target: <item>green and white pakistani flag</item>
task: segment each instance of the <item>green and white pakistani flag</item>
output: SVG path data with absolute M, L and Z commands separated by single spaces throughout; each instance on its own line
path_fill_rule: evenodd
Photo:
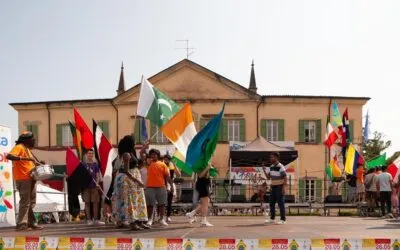
M 141 87 L 137 109 L 137 115 L 148 119 L 154 124 L 160 127 L 162 126 L 180 110 L 180 106 L 156 88 L 146 79 L 142 75 Z

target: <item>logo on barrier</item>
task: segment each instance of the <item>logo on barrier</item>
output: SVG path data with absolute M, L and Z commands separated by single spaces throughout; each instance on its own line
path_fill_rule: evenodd
M 0 238 L 0 250 L 6 249 L 5 248 L 5 244 L 4 240 Z
M 48 244 L 46 240 L 42 240 L 39 245 L 39 249 L 41 250 L 45 250 Z
M 345 239 L 342 245 L 342 249 L 345 250 L 350 250 L 351 248 L 351 244 L 347 241 L 349 240 Z
M 246 244 L 242 241 L 244 240 L 240 240 L 236 247 L 237 250 L 246 250 L 247 248 Z
M 184 244 L 183 249 L 188 250 L 192 250 L 194 248 L 194 244 L 189 240 L 186 240 L 188 241 Z
M 397 239 L 393 242 L 392 247 L 392 249 L 395 250 L 400 250 L 400 243 Z
M 299 244 L 294 240 L 292 240 L 289 246 L 289 249 L 292 250 L 298 250 L 299 248 Z
M 138 238 L 134 244 L 133 249 L 135 250 L 139 250 L 143 249 L 143 245 L 139 239 Z
M 85 250 L 93 250 L 94 246 L 94 244 L 92 240 L 90 238 L 85 245 Z

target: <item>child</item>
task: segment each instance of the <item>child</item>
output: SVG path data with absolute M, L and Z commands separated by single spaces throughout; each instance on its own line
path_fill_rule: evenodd
M 398 189 L 399 191 L 398 185 L 400 184 L 397 184 L 393 183 L 392 188 L 391 201 L 392 209 L 392 213 L 395 219 L 397 219 L 399 215 L 399 196 Z

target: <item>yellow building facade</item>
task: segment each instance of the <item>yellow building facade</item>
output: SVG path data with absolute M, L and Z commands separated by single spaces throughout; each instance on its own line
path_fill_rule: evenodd
M 220 178 L 229 178 L 229 142 L 251 142 L 259 136 L 263 136 L 269 141 L 283 141 L 292 142 L 298 152 L 295 174 L 295 179 L 300 180 L 306 177 L 312 181 L 324 179 L 324 171 L 326 164 L 326 151 L 323 143 L 326 131 L 326 122 L 334 100 L 343 110 L 346 106 L 350 115 L 350 125 L 353 143 L 360 144 L 362 140 L 362 107 L 370 98 L 358 97 L 311 96 L 272 95 L 260 95 L 257 91 L 254 69 L 252 64 L 250 82 L 247 88 L 224 77 L 192 61 L 185 59 L 149 78 L 153 85 L 179 104 L 190 102 L 191 104 L 197 129 L 207 122 L 211 117 L 219 112 L 224 102 L 226 103 L 223 125 L 213 164 L 219 168 Z M 77 108 L 82 116 L 90 127 L 93 119 L 97 121 L 113 144 L 117 144 L 118 140 L 125 135 L 135 133 L 138 142 L 140 126 L 135 117 L 140 88 L 140 83 L 126 91 L 122 68 L 116 97 L 107 99 L 73 100 L 21 103 L 13 103 L 9 104 L 18 112 L 19 131 L 29 130 L 33 131 L 37 138 L 37 146 L 35 151 L 38 157 L 52 164 L 65 164 L 65 150 L 67 146 L 72 146 L 72 139 L 67 120 L 73 120 L 73 108 Z M 158 129 L 147 121 L 148 135 L 152 137 L 152 144 L 161 147 L 169 141 L 160 133 L 156 134 Z M 299 195 L 295 184 L 293 193 Z M 311 183 L 306 186 L 316 185 Z

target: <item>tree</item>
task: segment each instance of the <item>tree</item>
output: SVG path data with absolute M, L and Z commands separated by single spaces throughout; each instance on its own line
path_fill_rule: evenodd
M 368 161 L 378 156 L 386 149 L 391 146 L 391 142 L 390 140 L 386 141 L 384 139 L 384 135 L 381 133 L 377 131 L 376 130 L 373 134 L 373 138 L 367 141 L 363 142 L 362 146 L 363 156 L 366 161 Z

